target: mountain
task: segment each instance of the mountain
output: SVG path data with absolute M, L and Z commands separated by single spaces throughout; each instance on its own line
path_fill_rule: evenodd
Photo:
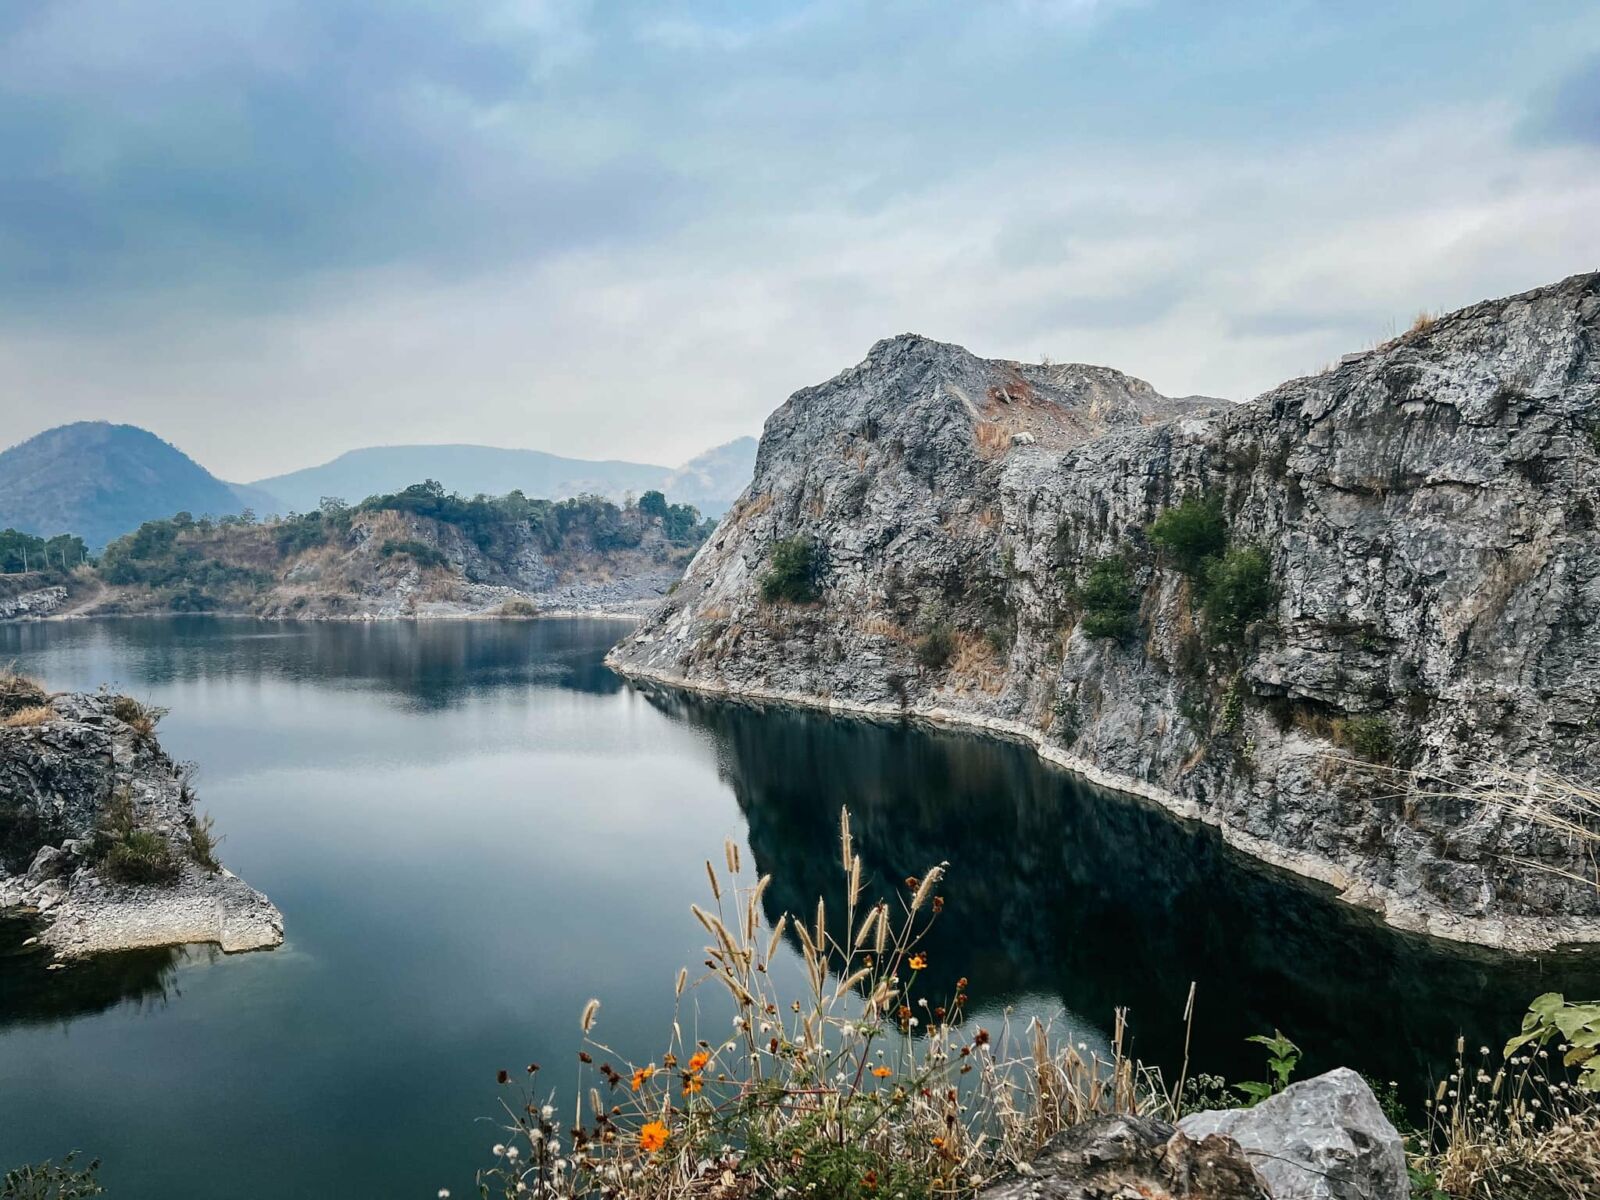
M 145 522 L 186 510 L 196 515 L 237 513 L 246 507 L 277 507 L 270 497 L 253 489 L 236 487 L 216 478 L 174 446 L 139 427 L 101 422 L 78 422 L 50 429 L 0 453 L 0 525 L 45 537 L 66 532 L 78 534 L 94 550 Z
M 1589 809 L 1600 751 L 1600 273 L 1424 321 L 1400 337 L 1239 405 L 1172 402 L 1114 370 L 984 360 L 960 348 L 910 336 L 881 341 L 857 367 L 795 394 L 766 421 L 754 477 L 673 593 L 608 659 L 616 670 L 648 681 L 883 716 L 963 723 L 1032 743 L 1045 758 L 1215 828 L 1229 846 L 1324 883 L 1396 926 L 1440 937 L 1527 950 L 1600 938 L 1600 894 L 1584 840 L 1553 828 Z
M 755 439 L 744 438 L 703 454 L 676 471 L 662 466 L 615 460 L 594 461 L 568 458 L 540 451 L 461 444 L 370 447 L 349 451 L 322 465 L 256 481 L 255 486 L 279 498 L 290 510 L 314 510 L 324 496 L 335 496 L 353 503 L 372 495 L 387 494 L 429 478 L 460 494 L 500 496 L 517 489 L 530 497 L 557 499 L 595 493 L 615 500 L 652 489 L 665 490 L 670 501 L 694 503 L 706 515 L 719 516 L 748 482 L 754 459 Z
M 672 502 L 694 504 L 704 515 L 720 517 L 750 482 L 754 470 L 758 440 L 747 435 L 700 454 L 667 476 L 658 486 Z

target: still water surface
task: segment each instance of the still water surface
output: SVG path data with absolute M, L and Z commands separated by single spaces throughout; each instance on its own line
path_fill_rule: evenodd
M 1343 1062 L 1419 1090 L 1462 1032 L 1475 1044 L 1504 1036 L 1531 995 L 1550 988 L 1600 995 L 1600 967 L 1584 957 L 1513 961 L 1404 938 L 1135 801 L 1097 791 L 1040 764 L 1028 749 L 968 736 L 701 700 L 625 686 L 600 660 L 624 627 L 601 621 L 296 624 L 189 618 L 0 626 L 0 655 L 60 689 L 113 686 L 169 708 L 161 739 L 173 757 L 198 761 L 200 800 L 225 835 L 221 857 L 283 909 L 289 941 L 277 951 L 228 957 L 202 949 L 131 954 L 49 973 L 0 926 L 0 1168 L 78 1148 L 102 1158 L 111 1195 L 126 1200 L 197 1197 L 432 1197 L 441 1186 L 465 1196 L 495 1134 L 496 1068 L 541 1061 L 553 1085 L 570 1083 L 580 1006 L 602 996 L 601 1035 L 642 1061 L 658 1053 L 678 966 L 698 962 L 703 939 L 686 906 L 703 898 L 702 862 L 731 835 L 773 880 L 768 911 L 811 911 L 818 893 L 837 893 L 837 812 L 849 804 L 869 873 L 890 882 L 949 860 L 948 906 L 931 942 L 934 973 L 970 976 L 979 1021 L 996 1023 L 1005 1007 L 1050 1014 L 1100 1044 L 1115 1005 L 1130 1005 L 1136 1051 L 1169 1065 L 1181 1056 L 1183 998 L 1198 980 L 1195 1067 L 1243 1078 L 1262 1074 L 1243 1036 L 1279 1025 L 1308 1050 L 1307 1071 Z

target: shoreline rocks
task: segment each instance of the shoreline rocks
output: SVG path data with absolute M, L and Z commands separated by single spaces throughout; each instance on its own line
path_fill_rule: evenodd
M 270 948 L 283 943 L 283 917 L 267 898 L 226 869 L 207 862 L 205 827 L 198 823 L 185 772 L 162 751 L 153 733 L 158 714 L 125 698 L 102 693 L 47 696 L 27 681 L 10 675 L 0 697 L 0 837 L 0 909 L 38 918 L 40 943 L 64 960 L 109 951 L 210 942 L 229 952 Z M 142 856 L 148 879 L 117 881 L 100 842 L 109 838 Z

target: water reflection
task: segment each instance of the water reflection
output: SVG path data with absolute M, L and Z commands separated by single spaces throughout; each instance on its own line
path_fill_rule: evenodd
M 37 930 L 34 921 L 18 917 L 0 917 L 0 1027 L 52 1024 L 103 1012 L 124 1004 L 141 1005 L 164 1004 L 174 995 L 179 964 L 191 956 L 210 957 L 208 948 L 163 948 L 100 956 L 52 970 L 49 954 L 27 943 Z
M 541 685 L 596 695 L 616 694 L 623 683 L 603 665 L 603 655 L 628 626 L 615 620 L 310 622 L 272 622 L 200 616 L 110 621 L 0 625 L 0 661 L 29 661 L 46 655 L 62 674 L 129 688 L 208 680 L 255 681 L 266 679 L 342 684 L 385 691 L 424 708 L 443 709 L 487 688 Z
M 721 769 L 749 823 L 749 843 L 761 871 L 772 873 L 769 913 L 811 911 L 819 894 L 842 911 L 837 839 L 839 807 L 850 806 L 857 845 L 872 879 L 892 883 L 948 859 L 947 906 L 930 943 L 937 992 L 967 974 L 975 1002 L 993 1006 L 1040 994 L 1058 997 L 1065 1010 L 1107 1024 L 1116 1005 L 1130 1005 L 1137 1053 L 1171 1067 L 1183 1057 L 1182 1010 L 1191 980 L 1199 983 L 1193 1054 L 1197 1067 L 1239 1078 L 1260 1074 L 1260 1056 L 1243 1038 L 1279 1026 L 1305 1048 L 1310 1072 L 1345 1063 L 1380 1078 L 1421 1082 L 1449 1058 L 1458 1035 L 1494 1046 L 1515 1029 L 1530 997 L 1551 988 L 1600 995 L 1600 963 L 1593 955 L 1509 956 L 1399 934 L 1317 888 L 1237 854 L 1208 828 L 1179 823 L 1152 805 L 1095 789 L 1041 763 L 1030 749 L 983 738 L 716 701 L 650 689 L 661 710 L 714 733 Z

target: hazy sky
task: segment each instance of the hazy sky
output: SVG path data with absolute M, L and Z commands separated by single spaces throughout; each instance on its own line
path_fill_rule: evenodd
M 1404 327 L 1419 309 L 1446 309 L 1600 266 L 1600 6 L 1592 2 L 1096 0 L 648 4 L 543 0 L 7 0 L 0 4 L 0 443 L 67 420 L 101 417 L 149 426 L 225 477 L 247 481 L 373 443 L 459 440 L 670 463 L 759 426 L 789 392 L 857 362 L 876 338 L 912 329 L 993 356 L 1103 362 L 1148 379 L 1163 391 L 1246 397 Z

